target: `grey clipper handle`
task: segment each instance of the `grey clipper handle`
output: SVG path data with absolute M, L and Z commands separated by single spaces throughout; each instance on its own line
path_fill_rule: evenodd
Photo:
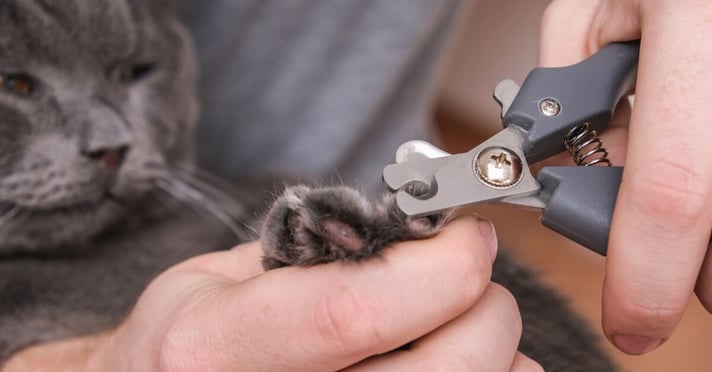
M 593 137 L 607 126 L 620 99 L 631 90 L 635 83 L 639 51 L 639 41 L 610 44 L 580 63 L 571 66 L 555 68 L 538 68 L 531 71 L 511 102 L 503 102 L 503 123 L 505 127 L 514 126 L 522 129 L 524 133 L 522 148 L 529 163 L 533 163 L 563 152 L 565 139 L 575 129 L 590 130 Z M 541 186 L 539 198 L 545 206 L 542 211 L 542 224 L 599 254 L 606 255 L 613 212 L 621 180 L 623 167 L 545 167 L 538 172 L 537 179 Z
M 566 67 L 550 68 L 537 68 L 531 71 L 511 102 L 504 102 L 502 122 L 505 127 L 514 126 L 520 127 L 526 134 L 522 148 L 530 165 L 564 151 L 562 140 L 573 128 L 588 122 L 590 129 L 600 132 L 608 125 L 615 107 L 625 93 L 631 90 L 635 82 L 639 50 L 639 41 L 610 44 L 580 63 Z
M 623 167 L 544 167 L 538 172 L 537 179 L 542 187 L 539 196 L 546 206 L 542 211 L 542 224 L 551 229 L 601 255 L 606 255 L 613 211 L 621 180 Z

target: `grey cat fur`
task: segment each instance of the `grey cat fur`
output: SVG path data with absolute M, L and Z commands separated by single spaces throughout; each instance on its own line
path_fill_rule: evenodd
M 232 198 L 205 181 L 193 164 L 193 132 L 197 121 L 196 68 L 188 34 L 174 16 L 169 1 L 121 0 L 7 0 L 0 3 L 0 74 L 27 73 L 35 79 L 33 92 L 22 96 L 0 88 L 0 361 L 27 345 L 100 331 L 119 323 L 148 282 L 168 266 L 200 253 L 229 247 L 247 238 L 235 221 L 252 219 L 256 209 L 238 200 L 248 199 L 257 204 L 269 198 L 262 188 L 239 182 Z M 586 327 L 553 292 L 540 284 L 527 272 L 503 256 L 496 261 L 494 278 L 509 288 L 518 300 L 525 323 L 521 350 L 539 361 L 550 371 L 608 371 L 614 369 Z M 357 208 L 358 219 L 344 199 L 364 197 L 347 190 L 350 196 L 342 196 L 343 188 L 332 191 L 303 189 L 309 195 L 327 194 L 330 206 L 346 212 L 336 226 L 349 226 L 360 232 L 359 218 L 367 222 L 374 216 Z M 271 242 L 281 242 L 301 224 L 268 217 L 265 233 L 267 253 Z M 277 201 L 269 217 L 289 212 L 288 193 Z M 124 80 L 121 74 L 137 66 L 150 70 L 148 74 Z M 304 213 L 317 218 L 325 213 L 321 208 L 307 208 Z M 373 255 L 388 244 L 383 238 L 374 248 Z M 391 237 L 393 241 L 416 237 L 412 234 Z M 336 255 L 323 261 L 343 258 Z
M 113 325 L 126 313 L 150 278 L 174 263 L 205 251 L 228 248 L 238 240 L 196 197 L 196 188 L 204 184 L 191 174 L 194 130 L 198 111 L 195 89 L 197 75 L 191 43 L 185 30 L 162 1 L 126 1 L 90 0 L 44 1 L 10 0 L 0 3 L 0 74 L 27 73 L 35 79 L 33 93 L 23 96 L 0 89 L 0 360 L 26 344 L 95 332 Z M 123 82 L 118 77 L 123 69 L 150 63 L 156 70 L 137 81 Z M 107 166 L 107 161 L 123 155 L 121 167 Z
M 124 201 L 142 198 L 166 163 L 176 166 L 187 164 L 192 157 L 190 145 L 197 115 L 197 106 L 195 98 L 196 69 L 186 31 L 160 7 L 143 1 L 62 1 L 17 1 L 4 1 L 0 15 L 0 67 L 3 73 L 30 72 L 37 80 L 35 91 L 30 97 L 19 97 L 8 94 L 1 95 L 2 154 L 0 158 L 0 200 L 7 211 L 17 208 L 13 213 L 34 212 L 3 225 L 0 231 L 0 253 L 43 252 L 57 248 L 77 247 L 115 222 L 125 212 L 105 197 L 107 191 Z M 136 63 L 155 63 L 159 70 L 143 81 L 123 85 L 117 78 L 120 68 Z M 117 150 L 125 147 L 130 149 L 117 175 L 101 166 L 101 159 L 88 156 L 106 150 Z M 109 191 L 105 185 L 114 182 Z

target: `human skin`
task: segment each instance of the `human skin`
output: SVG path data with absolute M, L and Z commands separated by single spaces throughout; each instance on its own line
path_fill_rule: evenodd
M 712 148 L 712 106 L 708 103 L 712 94 L 712 51 L 709 41 L 712 29 L 712 1 L 698 0 L 554 0 L 543 16 L 540 45 L 540 65 L 553 67 L 574 64 L 611 42 L 641 39 L 638 77 L 632 111 L 619 115 L 611 129 L 603 133 L 602 138 L 615 165 L 625 165 L 611 227 L 603 295 L 603 329 L 610 341 L 623 351 L 632 354 L 642 354 L 655 349 L 671 336 L 694 292 L 708 311 L 712 311 L 712 258 L 709 253 L 710 229 L 712 225 Z
M 521 319 L 514 299 L 504 288 L 490 282 L 491 266 L 498 246 L 491 223 L 467 215 L 453 221 L 436 237 L 426 240 L 399 243 L 384 252 L 384 257 L 357 264 L 332 263 L 308 268 L 292 267 L 263 272 L 260 265 L 260 248 L 258 242 L 241 245 L 230 251 L 213 253 L 195 258 L 170 269 L 151 283 L 128 318 L 117 329 L 98 335 L 35 346 L 17 354 L 3 367 L 2 372 L 33 371 L 129 371 L 340 370 L 384 370 L 542 371 L 540 366 L 517 351 L 521 330 Z M 409 350 L 385 353 L 412 340 L 416 340 Z

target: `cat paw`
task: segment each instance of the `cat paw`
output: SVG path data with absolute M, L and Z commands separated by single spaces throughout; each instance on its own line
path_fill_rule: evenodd
M 263 267 L 267 270 L 285 266 L 307 266 L 335 261 L 358 261 L 378 255 L 385 247 L 397 242 L 432 237 L 447 219 L 442 214 L 415 218 L 405 216 L 396 206 L 394 198 L 390 194 L 378 202 L 370 200 L 357 190 L 346 187 L 311 188 L 306 186 L 294 186 L 286 189 L 274 203 L 268 213 L 262 228 Z

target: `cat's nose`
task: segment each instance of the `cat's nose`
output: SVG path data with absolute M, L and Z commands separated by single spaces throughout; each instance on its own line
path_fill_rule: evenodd
M 121 147 L 111 148 L 99 149 L 92 151 L 87 152 L 83 152 L 83 155 L 89 158 L 100 162 L 101 166 L 110 171 L 116 171 L 120 167 L 124 160 L 129 148 L 128 146 L 119 146 Z
M 128 150 L 132 143 L 132 134 L 129 126 L 119 109 L 115 108 L 104 100 L 97 98 L 88 101 L 88 105 L 79 105 L 78 108 L 85 108 L 85 111 L 78 111 L 74 113 L 79 137 L 79 149 L 83 155 L 89 158 L 99 160 L 106 169 L 114 171 L 120 167 Z

